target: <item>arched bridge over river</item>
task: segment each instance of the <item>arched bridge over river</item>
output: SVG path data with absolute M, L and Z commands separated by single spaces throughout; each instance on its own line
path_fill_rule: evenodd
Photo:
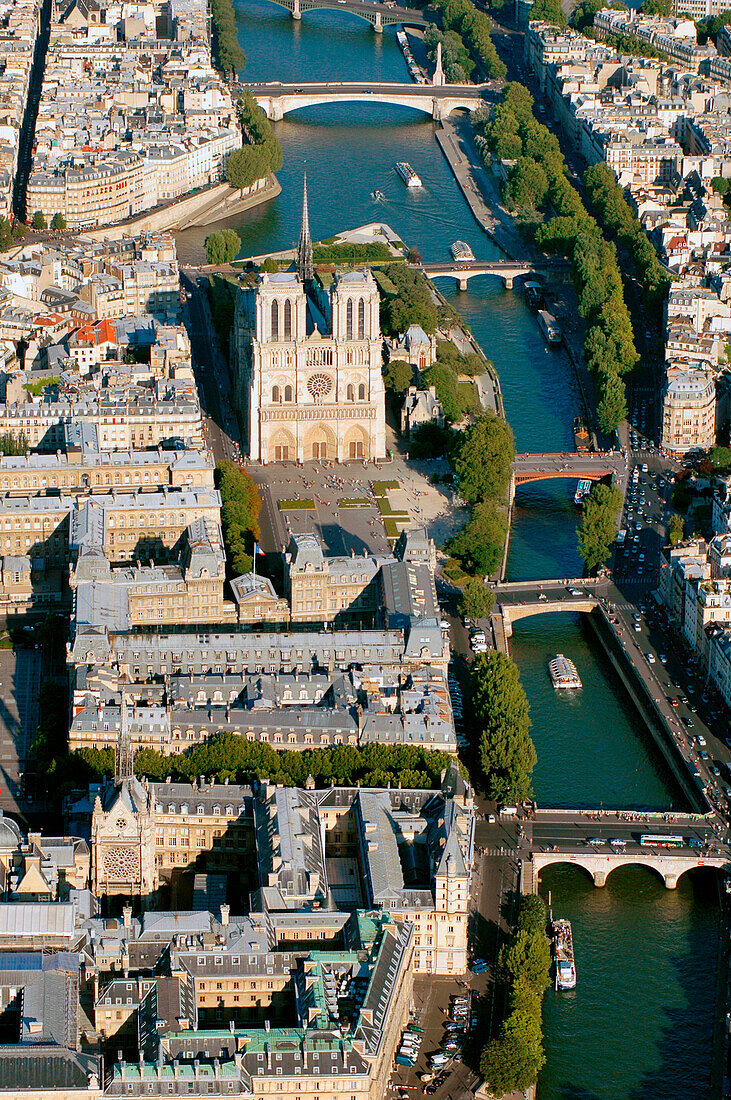
M 250 90 L 269 118 L 274 121 L 281 120 L 287 113 L 304 107 L 323 104 L 356 102 L 386 104 L 409 107 L 438 119 L 445 118 L 458 109 L 474 110 L 482 103 L 495 96 L 485 85 L 427 85 L 378 82 L 329 82 L 286 84 L 279 82 L 268 83 L 242 85 Z
M 658 874 L 668 889 L 674 889 L 684 872 L 700 868 L 723 869 L 729 867 L 729 854 L 718 840 L 710 821 L 702 815 L 674 815 L 669 819 L 661 814 L 628 814 L 616 811 L 547 811 L 538 811 L 535 818 L 522 823 L 525 834 L 523 844 L 528 848 L 523 885 L 537 889 L 540 872 L 546 867 L 557 864 L 568 864 L 582 868 L 599 888 L 604 886 L 610 873 L 617 868 L 632 865 L 644 866 Z M 640 843 L 641 837 L 655 837 L 667 841 L 678 837 L 680 847 L 666 847 L 662 844 Z
M 335 10 L 352 14 L 368 21 L 377 33 L 381 32 L 384 26 L 392 24 L 401 24 L 409 26 L 425 26 L 434 21 L 428 19 L 418 9 L 408 8 L 365 0 L 270 0 L 274 3 L 289 10 L 295 20 L 301 19 L 302 13 L 314 10 Z

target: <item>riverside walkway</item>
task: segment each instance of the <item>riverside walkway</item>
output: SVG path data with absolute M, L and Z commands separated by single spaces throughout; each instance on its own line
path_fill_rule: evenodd
M 371 82 L 327 82 L 288 84 L 276 82 L 245 84 L 241 86 L 250 90 L 271 121 L 278 121 L 291 111 L 314 105 L 355 102 L 385 104 L 410 107 L 435 119 L 447 118 L 455 110 L 474 110 L 483 103 L 495 99 L 495 92 L 487 85 L 446 84 L 437 86 L 408 83 Z

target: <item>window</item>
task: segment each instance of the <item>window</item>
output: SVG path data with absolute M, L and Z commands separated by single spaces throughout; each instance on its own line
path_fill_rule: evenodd
M 366 396 L 366 389 L 365 384 L 361 383 L 358 388 L 358 397 L 359 401 L 365 400 Z
M 291 402 L 293 399 L 293 389 L 291 385 L 286 385 L 284 389 L 284 400 L 287 402 Z
M 279 304 L 275 299 L 271 305 L 271 337 L 272 341 L 278 341 L 279 337 Z
M 353 385 L 349 384 L 347 387 L 347 400 L 351 402 L 355 400 L 355 390 Z
M 277 404 L 280 400 L 280 387 L 276 385 L 272 387 L 272 402 Z
M 288 298 L 284 304 L 284 340 L 287 341 L 291 340 L 291 327 L 292 313 L 291 302 Z
M 353 340 L 353 302 L 350 298 L 347 303 L 346 312 L 346 340 Z
M 364 339 L 365 333 L 365 301 L 361 298 L 358 304 L 358 339 Z

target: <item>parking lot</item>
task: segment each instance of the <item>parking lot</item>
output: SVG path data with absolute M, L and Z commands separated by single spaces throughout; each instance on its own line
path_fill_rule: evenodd
M 459 1022 L 449 1021 L 450 1006 L 454 1005 L 453 997 L 470 999 L 471 994 L 466 982 L 460 979 L 433 978 L 424 976 L 414 979 L 414 1026 L 422 1029 L 418 1055 L 414 1066 L 395 1065 L 392 1081 L 393 1092 L 397 1094 L 400 1089 L 405 1088 L 418 1094 L 434 1095 L 435 1100 L 453 1100 L 472 1091 L 477 1076 L 460 1057 L 461 1049 L 444 1050 L 444 1045 L 451 1035 L 455 1049 L 469 1043 L 474 1012 L 471 1006 L 459 1016 Z M 448 1060 L 442 1068 L 430 1068 L 430 1058 L 441 1051 Z

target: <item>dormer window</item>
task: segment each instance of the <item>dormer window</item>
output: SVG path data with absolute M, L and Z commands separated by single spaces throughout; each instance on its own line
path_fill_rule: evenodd
M 197 807 L 197 814 L 201 817 L 204 813 L 204 806 L 199 804 Z

